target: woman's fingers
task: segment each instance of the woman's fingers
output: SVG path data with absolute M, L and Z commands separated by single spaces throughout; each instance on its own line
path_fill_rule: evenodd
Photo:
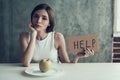
M 92 54 L 93 56 L 94 54 L 94 50 L 91 50 Z
M 28 26 L 33 32 L 35 30 L 30 22 Z
M 78 56 L 88 57 L 94 55 L 94 50 L 90 50 L 89 48 L 84 48 L 80 51 L 82 52 L 77 53 L 77 57 Z
M 31 23 L 30 22 L 28 26 L 29 28 L 32 32 L 32 37 L 36 38 L 37 34 L 37 30 L 36 32 L 35 27 L 34 29 Z
M 94 51 L 87 48 L 85 51 L 85 57 L 87 57 L 93 55 L 94 55 Z

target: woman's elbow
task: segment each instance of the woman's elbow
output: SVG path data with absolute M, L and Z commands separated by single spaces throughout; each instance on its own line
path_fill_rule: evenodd
M 22 65 L 25 67 L 27 67 L 31 64 L 29 62 L 23 61 L 22 60 Z
M 24 68 L 25 67 L 27 67 L 31 64 L 27 63 L 23 63 Z

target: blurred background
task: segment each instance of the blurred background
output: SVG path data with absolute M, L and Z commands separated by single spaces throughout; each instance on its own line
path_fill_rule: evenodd
M 71 36 L 80 36 L 97 35 L 99 40 L 99 48 L 100 48 L 99 52 L 94 55 L 87 58 L 80 59 L 79 62 L 111 62 L 112 58 L 112 44 L 113 24 L 113 0 L 0 0 L 0 62 L 2 63 L 9 62 L 13 63 L 16 62 L 20 62 L 20 54 L 19 35 L 20 33 L 26 31 L 30 32 L 29 31 L 27 27 L 30 22 L 30 16 L 31 12 L 35 6 L 42 3 L 46 3 L 52 7 L 55 13 L 55 17 L 56 21 L 55 31 L 61 32 L 66 37 L 64 38 Z M 73 54 L 70 54 L 69 56 L 71 60 L 73 56 Z

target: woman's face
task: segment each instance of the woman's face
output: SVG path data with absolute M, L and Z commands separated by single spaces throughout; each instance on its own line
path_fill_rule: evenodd
M 45 11 L 47 10 L 42 9 L 44 10 L 39 10 L 34 13 L 32 19 L 32 26 L 38 31 L 46 31 L 46 29 L 49 25 L 49 17 L 47 12 Z

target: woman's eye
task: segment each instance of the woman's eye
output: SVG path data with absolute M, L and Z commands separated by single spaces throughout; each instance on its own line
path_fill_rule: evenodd
M 45 17 L 43 17 L 43 20 L 47 20 L 47 18 Z
M 36 18 L 40 17 L 37 15 L 32 16 L 35 18 Z

